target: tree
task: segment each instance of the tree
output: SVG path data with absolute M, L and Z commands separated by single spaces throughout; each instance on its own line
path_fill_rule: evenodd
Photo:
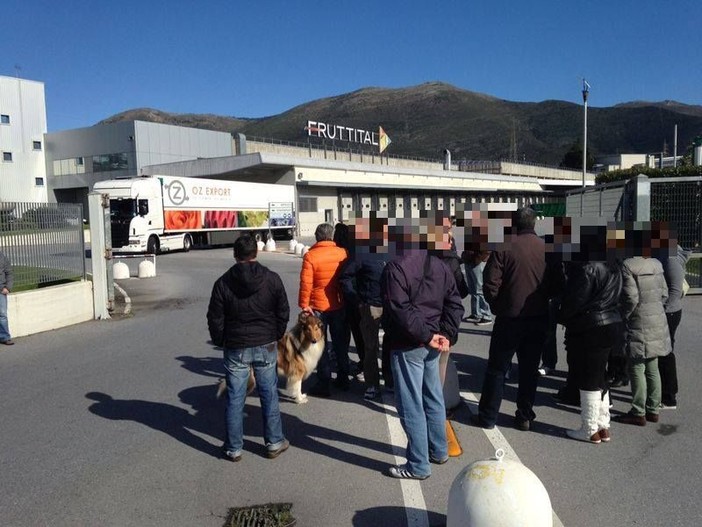
M 575 142 L 564 156 L 560 164 L 560 167 L 565 168 L 578 169 L 582 169 L 583 153 L 582 145 L 578 142 Z M 587 156 L 587 169 L 591 170 L 594 164 L 594 157 L 591 151 L 588 151 Z

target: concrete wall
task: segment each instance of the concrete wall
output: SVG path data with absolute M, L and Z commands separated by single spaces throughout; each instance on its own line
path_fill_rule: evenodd
M 600 217 L 612 220 L 617 219 L 615 215 L 619 205 L 624 189 L 624 185 L 610 188 L 598 188 L 586 191 L 583 201 L 583 212 L 581 215 L 581 200 L 580 193 L 573 193 L 568 195 L 566 201 L 566 214 L 573 217 L 577 216 L 596 217 Z
M 51 330 L 94 319 L 92 287 L 92 281 L 83 281 L 28 291 L 10 294 L 8 298 L 8 320 L 11 334 L 14 338 Z

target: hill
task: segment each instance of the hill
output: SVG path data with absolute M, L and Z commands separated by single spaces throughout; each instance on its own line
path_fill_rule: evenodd
M 408 88 L 392 89 L 372 87 L 303 104 L 278 115 L 259 119 L 251 119 L 193 114 L 175 114 L 149 109 L 132 110 L 110 117 L 101 123 L 135 119 L 232 132 L 240 132 L 252 136 L 306 143 L 308 138 L 304 128 L 308 119 L 374 131 L 380 124 L 393 140 L 388 153 L 399 155 L 439 159 L 447 147 L 455 160 L 491 160 L 512 158 L 516 147 L 516 159 L 530 162 L 558 165 L 572 145 L 582 140 L 583 110 L 582 105 L 561 101 L 545 101 L 537 103 L 512 102 L 458 88 L 441 82 L 432 82 Z M 678 125 L 678 153 L 682 154 L 694 137 L 702 133 L 702 107 L 667 101 L 655 103 L 637 101 L 604 108 L 588 107 L 588 150 L 595 155 L 619 153 L 646 153 L 661 152 L 665 142 L 672 154 L 674 124 Z

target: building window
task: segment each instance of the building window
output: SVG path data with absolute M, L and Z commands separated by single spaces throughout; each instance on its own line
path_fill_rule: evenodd
M 42 145 L 41 141 L 33 141 L 33 149 L 36 150 L 42 150 Z
M 109 154 L 94 156 L 92 156 L 92 160 L 93 172 L 105 172 L 117 170 L 125 170 L 129 168 L 128 163 L 127 153 L 119 153 L 115 154 Z
M 35 185 L 38 186 L 44 186 L 44 178 L 40 177 L 36 177 L 38 178 L 35 178 Z
M 10 116 L 5 114 L 1 114 L 0 117 L 0 124 L 10 124 Z
M 299 208 L 300 212 L 318 212 L 317 203 L 317 197 L 299 197 Z
M 12 162 L 12 153 L 10 152 L 3 152 L 3 161 L 6 162 Z
M 76 160 L 76 165 L 79 166 L 83 166 L 84 164 L 84 158 L 82 157 L 77 157 Z

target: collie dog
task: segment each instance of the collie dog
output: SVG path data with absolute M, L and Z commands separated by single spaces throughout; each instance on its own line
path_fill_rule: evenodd
M 316 367 L 325 349 L 324 327 L 322 321 L 315 316 L 303 311 L 299 315 L 297 324 L 277 342 L 277 371 L 278 375 L 286 378 L 286 391 L 299 405 L 308 402 L 307 395 L 302 393 L 301 387 L 302 381 L 308 378 Z M 247 395 L 251 394 L 256 386 L 254 372 L 250 369 L 247 385 Z M 221 397 L 227 390 L 226 379 L 220 379 L 217 388 L 217 398 Z
M 278 346 L 277 370 L 279 375 L 287 378 L 286 389 L 288 393 L 299 405 L 307 402 L 307 395 L 302 393 L 301 387 L 302 381 L 308 378 L 316 367 L 325 349 L 325 338 L 324 325 L 318 317 L 303 311 L 299 315 L 297 324 L 280 339 Z

